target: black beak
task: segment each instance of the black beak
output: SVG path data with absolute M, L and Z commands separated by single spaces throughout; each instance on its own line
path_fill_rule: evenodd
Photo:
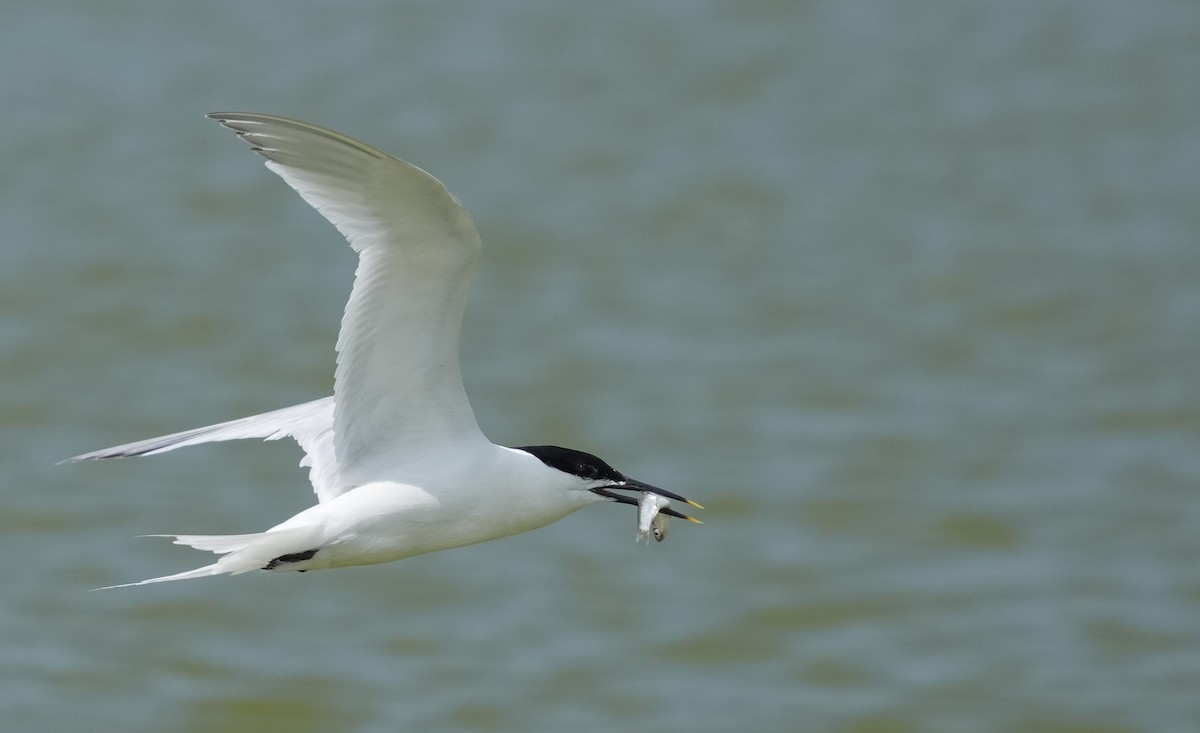
M 663 489 L 632 479 L 628 479 L 618 484 L 606 488 L 615 488 L 633 490 L 641 492 L 647 492 L 659 495 L 675 501 L 679 501 L 699 509 L 703 509 L 703 506 L 676 493 Z
M 685 503 L 696 508 L 703 509 L 702 505 L 673 492 L 633 479 L 625 479 L 625 480 L 605 487 L 592 489 L 592 492 L 616 502 L 635 506 L 639 506 L 639 502 L 633 498 L 622 494 L 614 493 L 614 490 L 626 490 L 652 493 L 673 500 Z M 699 524 L 700 520 L 667 507 L 660 510 L 664 514 Z

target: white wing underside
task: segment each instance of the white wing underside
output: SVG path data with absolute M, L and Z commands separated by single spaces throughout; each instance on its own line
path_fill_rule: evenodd
M 334 448 L 341 470 L 348 479 L 381 457 L 406 456 L 480 435 L 462 386 L 458 355 L 459 336 L 470 283 L 482 243 L 468 214 L 439 181 L 422 170 L 340 134 L 294 120 L 257 114 L 217 113 L 210 116 L 237 133 L 267 160 L 267 165 L 342 233 L 359 256 L 359 265 L 337 342 L 338 363 L 335 375 Z
M 313 486 L 321 502 L 368 481 L 387 480 L 387 467 L 415 457 L 483 439 L 463 389 L 457 351 L 462 320 L 481 242 L 470 216 L 440 182 L 422 170 L 341 134 L 292 119 L 259 114 L 215 113 L 210 115 L 250 144 L 272 170 L 342 233 L 360 258 L 338 338 L 334 396 L 264 414 L 77 456 L 74 460 L 154 454 L 197 443 L 245 438 L 295 437 L 305 451 Z

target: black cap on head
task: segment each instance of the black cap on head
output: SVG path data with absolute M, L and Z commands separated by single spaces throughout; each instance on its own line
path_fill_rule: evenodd
M 592 492 L 616 502 L 638 506 L 640 502 L 629 497 L 615 493 L 614 490 L 625 490 L 651 493 L 688 504 L 697 508 L 704 507 L 676 493 L 627 477 L 596 456 L 582 451 L 555 446 L 523 446 L 515 449 L 529 453 L 543 462 L 547 466 L 582 479 L 609 482 L 609 486 L 590 488 Z M 662 513 L 700 523 L 697 519 L 680 513 L 670 508 L 663 508 Z
M 524 446 L 517 449 L 531 454 L 550 467 L 586 480 L 597 480 L 617 482 L 624 481 L 626 477 L 597 456 L 581 451 L 555 446 Z

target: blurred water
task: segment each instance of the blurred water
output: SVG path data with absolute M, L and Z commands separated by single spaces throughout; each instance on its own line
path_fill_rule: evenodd
M 984 2 L 496 3 L 97 3 L 15 0 L 0 11 L 0 198 L 0 454 L 3 470 L 0 714 L 11 730 L 470 730 L 1193 731 L 1200 720 L 1200 502 L 1200 328 L 1200 9 L 1193 2 Z M 250 576 L 107 593 L 86 589 L 192 567 L 204 557 L 136 534 L 259 531 L 311 501 L 294 445 L 220 445 L 132 463 L 55 467 L 72 453 L 286 405 L 330 390 L 334 340 L 354 261 L 334 232 L 202 113 L 229 107 L 294 115 L 353 134 L 435 172 L 471 209 L 487 245 L 465 333 L 464 372 L 483 429 L 498 443 L 555 442 L 594 450 L 624 470 L 705 502 L 705 527 L 678 527 L 662 546 L 635 546 L 631 513 L 601 506 L 529 535 L 386 566 L 291 576 Z

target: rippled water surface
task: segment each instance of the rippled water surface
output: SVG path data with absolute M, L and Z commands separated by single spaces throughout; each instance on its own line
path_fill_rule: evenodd
M 1200 107 L 1200 7 L 1188 1 L 573 3 L 103 3 L 15 0 L 0 11 L 0 471 L 0 715 L 6 729 L 49 731 L 498 731 L 1191 732 L 1200 719 Z M 55 466 L 71 454 L 311 399 L 331 389 L 334 339 L 355 263 L 336 233 L 203 112 L 234 108 L 294 115 L 350 133 L 435 172 L 470 208 L 487 244 L 464 335 L 464 375 L 483 429 L 498 443 L 558 443 L 593 450 L 627 472 L 705 502 L 704 527 L 677 526 L 663 545 L 635 545 L 632 512 L 602 505 L 528 535 L 386 565 L 324 573 L 241 576 L 100 593 L 87 589 L 195 567 L 205 557 L 142 533 L 261 531 L 312 501 L 295 446 L 284 443 L 210 446 L 141 461 Z

